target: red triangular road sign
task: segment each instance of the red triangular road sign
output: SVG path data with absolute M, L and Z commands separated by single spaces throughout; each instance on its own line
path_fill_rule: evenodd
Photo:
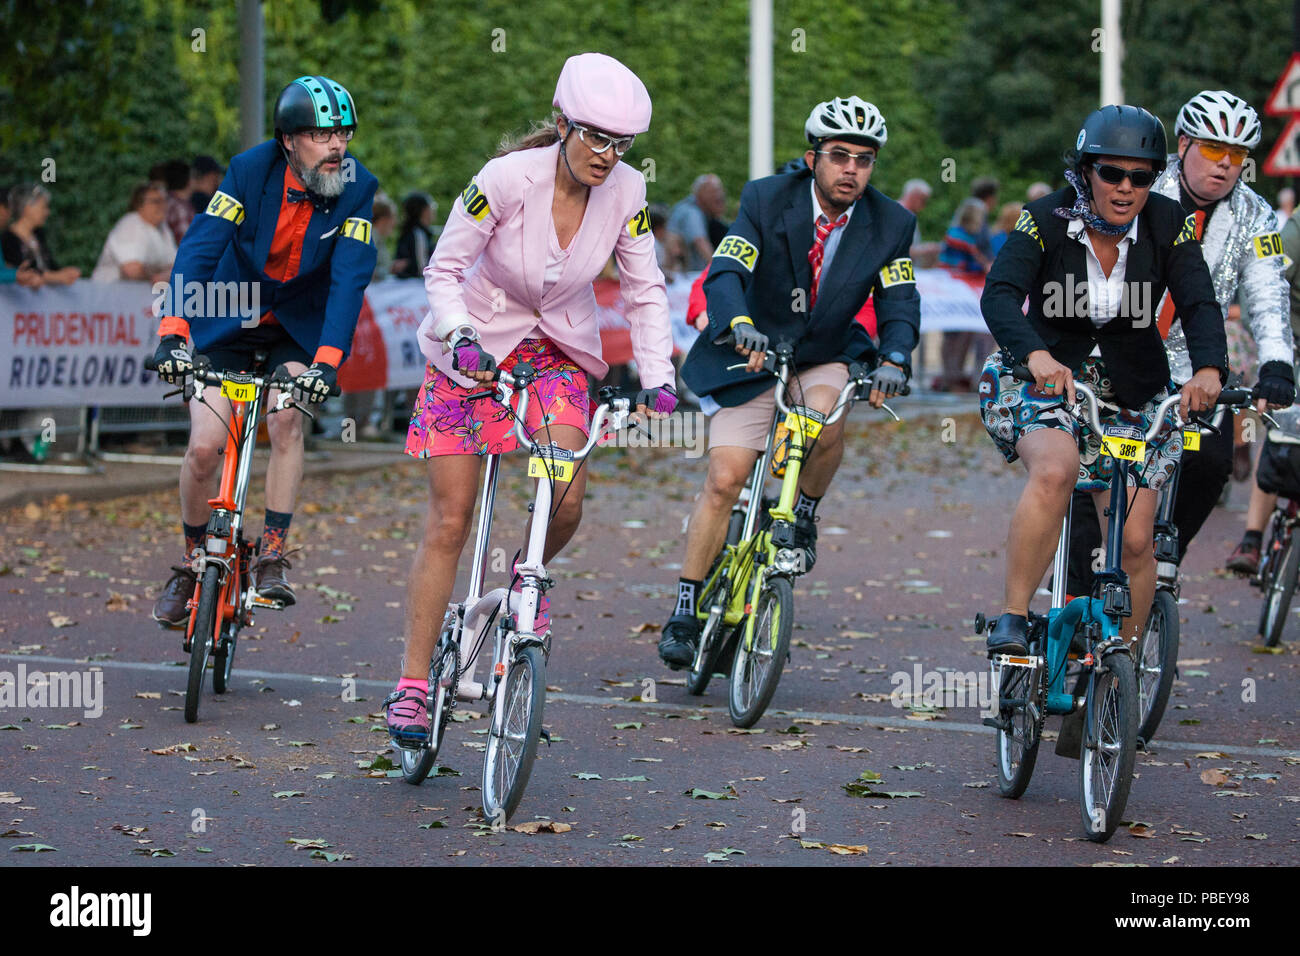
M 1265 111 L 1270 115 L 1284 115 L 1300 112 L 1300 53 L 1293 53 L 1273 89 L 1265 105 Z
M 1300 176 L 1300 115 L 1293 115 L 1288 122 L 1282 134 L 1263 165 L 1263 172 L 1270 176 Z

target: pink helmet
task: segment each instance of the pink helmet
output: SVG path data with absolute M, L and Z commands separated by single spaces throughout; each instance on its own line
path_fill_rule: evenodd
M 629 68 L 613 57 L 598 53 L 583 53 L 567 59 L 559 76 L 552 104 L 572 121 L 618 135 L 632 135 L 646 132 L 649 128 L 652 109 L 650 97 L 644 84 Z

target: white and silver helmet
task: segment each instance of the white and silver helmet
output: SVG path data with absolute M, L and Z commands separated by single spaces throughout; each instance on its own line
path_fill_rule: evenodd
M 884 145 L 887 139 L 886 123 L 880 111 L 872 104 L 856 96 L 836 98 L 819 104 L 812 110 L 805 124 L 805 133 L 809 142 L 815 145 L 824 139 L 837 138 L 872 146 L 878 149 Z
M 1255 110 L 1243 99 L 1227 91 L 1204 90 L 1192 97 L 1179 111 L 1175 128 L 1176 134 L 1254 149 L 1261 140 L 1261 125 Z

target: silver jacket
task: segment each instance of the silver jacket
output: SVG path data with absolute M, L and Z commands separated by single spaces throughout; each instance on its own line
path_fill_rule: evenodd
M 1289 285 L 1284 273 L 1286 258 L 1281 252 L 1280 238 L 1258 249 L 1255 239 L 1277 233 L 1276 215 L 1270 204 L 1240 180 L 1231 193 L 1218 204 L 1202 236 L 1202 251 L 1210 271 L 1218 302 L 1226 315 L 1229 307 L 1239 295 L 1242 319 L 1257 346 L 1259 363 L 1278 361 L 1294 364 L 1293 342 L 1289 319 Z M 1193 375 L 1181 323 L 1173 325 L 1166 341 L 1171 377 L 1175 383 L 1186 383 Z M 1151 189 L 1175 200 L 1180 200 L 1180 163 L 1177 155 L 1170 155 L 1167 166 Z M 1234 369 L 1252 383 L 1256 370 Z

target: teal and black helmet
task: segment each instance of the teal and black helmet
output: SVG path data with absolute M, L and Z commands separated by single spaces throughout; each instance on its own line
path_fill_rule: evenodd
M 327 77 L 316 75 L 301 76 L 286 86 L 277 99 L 274 112 L 274 123 L 277 134 L 298 132 L 305 129 L 355 127 L 357 123 L 353 98 L 343 86 Z

